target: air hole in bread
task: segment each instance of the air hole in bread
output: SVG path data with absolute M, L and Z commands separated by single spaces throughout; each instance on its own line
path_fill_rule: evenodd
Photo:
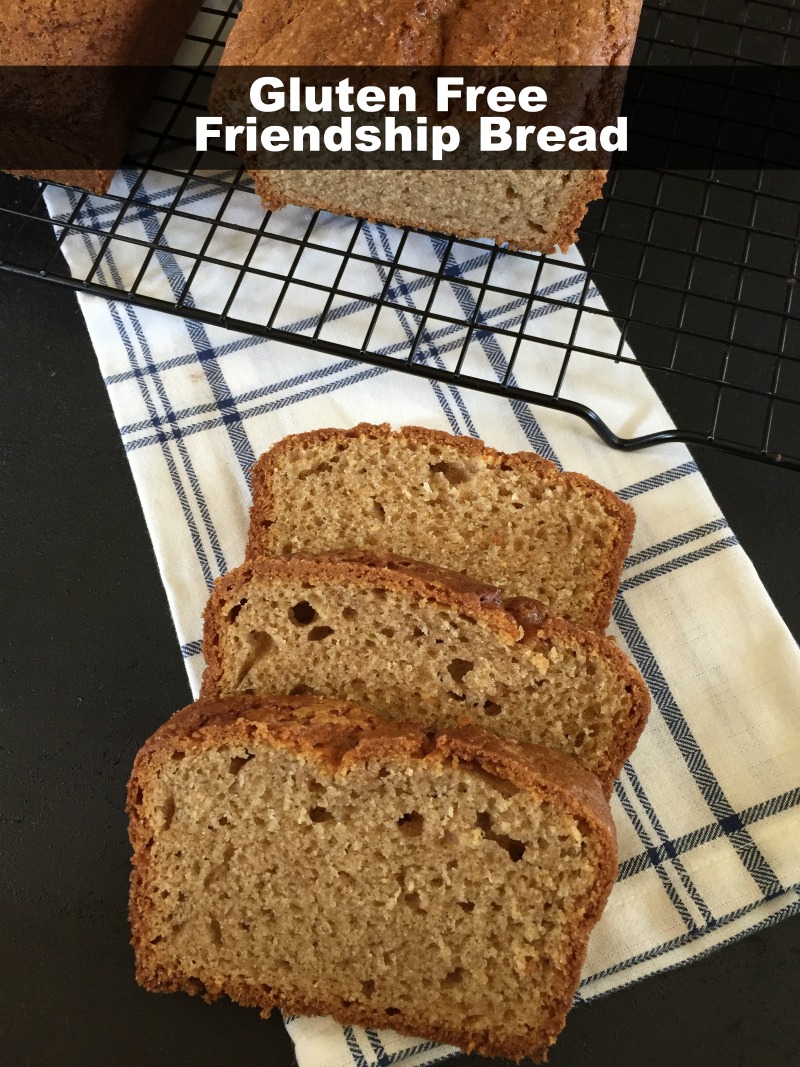
M 463 702 L 467 699 L 465 695 L 456 693 L 452 691 L 448 691 L 447 695 L 452 699 L 459 702 Z
M 322 462 L 317 465 L 301 471 L 297 473 L 296 477 L 298 481 L 303 481 L 317 474 L 329 472 L 332 469 L 328 463 Z
M 213 915 L 209 920 L 209 929 L 212 942 L 215 946 L 219 947 L 222 942 L 222 934 L 219 922 Z
M 459 659 L 454 659 L 448 665 L 447 670 L 454 682 L 459 685 L 463 685 L 464 680 L 466 676 L 474 667 L 474 661 Z
M 403 894 L 403 902 L 408 906 L 410 910 L 421 912 L 423 910 L 418 892 L 414 891 Z
M 491 700 L 487 700 L 484 704 L 484 711 L 485 715 L 492 717 L 499 715 L 502 711 L 502 706 Z
M 422 833 L 424 822 L 423 816 L 419 812 L 413 811 L 403 815 L 397 822 L 398 827 L 408 836 L 418 836 Z
M 446 987 L 450 987 L 462 984 L 465 976 L 464 968 L 458 967 L 446 975 L 442 984 Z
M 380 522 L 385 522 L 385 509 L 381 503 L 376 500 L 373 500 L 373 508 L 375 515 Z
M 394 1016 L 400 1014 L 400 1009 L 392 1006 L 386 1008 L 384 1014 L 388 1016 Z
M 294 605 L 289 610 L 289 615 L 292 621 L 296 624 L 302 626 L 308 625 L 317 618 L 317 612 L 308 601 L 301 601 Z
M 508 798 L 515 796 L 520 792 L 519 788 L 512 782 L 507 779 L 487 771 L 482 768 L 474 768 L 473 772 L 480 777 L 482 781 L 502 796 Z
M 390 627 L 385 627 L 380 630 L 381 634 L 382 634 L 388 638 L 391 638 L 395 636 L 395 630 Z
M 415 626 L 412 631 L 411 637 L 418 638 L 425 636 L 425 632 L 420 627 Z
M 288 695 L 292 696 L 301 695 L 316 695 L 315 689 L 304 684 L 298 684 L 290 690 Z
M 459 465 L 445 461 L 440 462 L 429 465 L 431 473 L 441 473 L 450 485 L 459 485 L 471 480 L 472 474 Z
M 373 995 L 375 991 L 375 982 L 372 980 L 366 980 L 361 983 L 362 987 L 362 991 L 363 995 L 369 997 Z
M 231 757 L 229 764 L 229 771 L 232 775 L 236 776 L 245 764 L 255 757 L 253 753 L 247 753 L 241 757 Z
M 349 620 L 355 619 L 358 615 L 358 611 L 354 608 L 349 606 L 345 606 L 342 611 L 342 617 Z
M 333 627 L 325 626 L 319 626 L 311 629 L 308 635 L 308 641 L 319 641 L 324 639 L 334 633 Z
M 229 623 L 233 623 L 236 619 L 240 612 L 242 607 L 248 602 L 247 598 L 242 598 L 237 604 L 233 605 L 228 613 L 227 620 Z
M 519 861 L 525 853 L 526 847 L 524 843 L 507 835 L 499 834 L 493 831 L 490 813 L 485 811 L 478 814 L 476 824 L 485 839 L 498 845 L 507 852 L 511 861 L 515 863 Z
M 475 908 L 475 903 L 472 901 L 459 901 L 458 905 L 464 912 L 468 913 L 472 913 Z
M 317 806 L 310 809 L 309 813 L 309 817 L 312 823 L 319 823 L 335 821 L 333 814 L 326 808 Z
M 185 755 L 184 751 L 177 750 L 172 753 L 171 758 L 173 761 L 178 762 L 184 759 Z
M 245 636 L 250 649 L 239 669 L 235 685 L 238 690 L 244 688 L 244 682 L 253 667 L 276 647 L 276 643 L 271 634 L 263 631 L 251 631 Z

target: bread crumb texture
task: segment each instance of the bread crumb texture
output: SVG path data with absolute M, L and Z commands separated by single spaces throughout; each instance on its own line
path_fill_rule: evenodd
M 600 778 L 608 791 L 643 728 L 649 708 L 649 695 L 642 679 L 614 642 L 551 617 L 540 603 L 519 598 L 503 603 L 498 590 L 461 575 L 401 558 L 354 552 L 312 556 L 275 557 L 248 564 L 219 580 L 206 610 L 204 696 L 271 692 L 302 693 L 358 701 L 391 720 L 416 720 L 438 730 L 468 721 L 515 740 L 541 744 L 573 756 Z
M 199 703 L 172 718 L 140 751 L 129 786 L 130 835 L 134 851 L 130 910 L 139 982 L 150 990 L 199 993 L 212 1000 L 224 994 L 243 1004 L 298 1013 L 331 1014 L 340 1021 L 392 1028 L 493 1055 L 542 1058 L 564 1024 L 579 977 L 589 932 L 601 912 L 616 872 L 616 846 L 610 813 L 597 782 L 573 761 L 547 751 L 502 741 L 474 728 L 432 738 L 413 725 L 388 724 L 352 705 L 309 698 L 264 697 Z
M 286 437 L 261 457 L 254 469 L 248 557 L 300 552 L 321 552 L 345 546 L 397 553 L 461 571 L 502 588 L 506 594 L 537 598 L 557 615 L 592 629 L 605 630 L 636 520 L 632 509 L 606 488 L 580 474 L 559 472 L 555 465 L 530 452 L 505 454 L 487 447 L 478 440 L 412 426 L 393 432 L 388 425 L 361 424 L 350 430 L 327 429 Z

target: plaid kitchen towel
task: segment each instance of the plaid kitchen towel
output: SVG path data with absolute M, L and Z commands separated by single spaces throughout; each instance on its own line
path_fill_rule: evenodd
M 800 715 L 800 654 L 684 446 L 670 445 L 627 454 L 610 450 L 576 417 L 267 341 L 85 294 L 80 299 L 150 530 L 192 687 L 197 691 L 201 672 L 201 613 L 214 578 L 242 561 L 249 503 L 248 471 L 258 455 L 286 433 L 363 421 L 417 424 L 478 436 L 502 451 L 536 450 L 566 469 L 584 471 L 633 504 L 639 521 L 615 606 L 611 631 L 639 668 L 651 689 L 654 709 L 640 743 L 617 784 L 612 806 L 621 848 L 618 882 L 592 939 L 577 999 L 590 999 L 692 959 L 800 910 Z M 100 252 L 96 279 L 125 293 L 146 264 L 139 289 L 167 299 L 184 289 L 193 264 L 179 249 L 203 250 L 218 262 L 193 271 L 187 306 L 216 311 L 231 291 L 225 264 L 260 263 L 277 277 L 248 275 L 236 292 L 231 315 L 274 323 L 295 334 L 313 334 L 321 313 L 302 284 L 280 284 L 282 270 L 296 280 L 330 278 L 330 249 L 351 248 L 349 298 L 333 303 L 322 334 L 359 345 L 381 291 L 397 306 L 376 321 L 371 346 L 387 354 L 406 354 L 415 329 L 414 310 L 426 308 L 435 275 L 441 327 L 426 330 L 420 359 L 447 368 L 465 340 L 461 323 L 476 313 L 474 290 L 467 283 L 485 272 L 491 249 L 413 234 L 403 249 L 403 263 L 388 279 L 385 264 L 399 248 L 397 230 L 292 208 L 266 218 L 253 193 L 197 178 L 188 184 L 163 173 L 149 172 L 122 220 L 114 200 L 92 197 L 80 204 L 78 193 L 53 187 L 45 194 L 52 219 L 78 223 L 62 245 L 72 274 L 84 278 Z M 491 269 L 517 297 L 484 298 L 476 322 L 513 331 L 525 316 L 536 320 L 536 337 L 616 354 L 620 335 L 573 251 L 542 264 L 538 256 L 500 256 Z M 570 359 L 560 395 L 587 403 L 624 436 L 658 430 L 670 425 L 665 411 L 636 362 L 615 363 L 575 351 Z M 385 1032 L 338 1026 L 328 1019 L 286 1019 L 301 1067 L 346 1067 L 401 1063 L 410 1067 L 446 1059 L 454 1050 Z M 474 330 L 464 370 L 502 380 L 510 353 L 501 333 Z M 529 345 L 514 365 L 515 380 L 529 388 L 552 389 L 547 344 Z M 122 170 L 112 191 L 124 197 L 138 175 Z M 279 238 L 310 236 L 314 247 L 295 260 L 296 246 Z M 208 227 L 223 212 L 250 230 Z M 181 209 L 163 227 L 163 210 L 181 191 Z M 113 219 L 116 233 L 135 242 L 103 241 Z M 160 252 L 145 261 L 148 245 L 157 238 Z

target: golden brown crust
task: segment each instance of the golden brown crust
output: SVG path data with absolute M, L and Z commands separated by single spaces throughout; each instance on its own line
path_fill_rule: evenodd
M 222 61 L 224 65 L 345 65 L 544 66 L 569 65 L 600 66 L 627 62 L 634 43 L 640 6 L 639 2 L 609 0 L 603 5 L 587 5 L 576 0 L 566 0 L 557 8 L 528 0 L 431 0 L 423 6 L 413 0 L 367 0 L 358 5 L 338 0 L 329 0 L 323 7 L 313 0 L 285 0 L 281 3 L 247 0 L 227 44 Z
M 262 455 L 252 469 L 252 502 L 246 559 L 271 555 L 276 551 L 269 539 L 269 527 L 276 516 L 276 505 L 272 488 L 274 473 L 284 454 L 298 448 L 312 448 L 331 441 L 344 441 L 362 438 L 400 442 L 413 441 L 456 449 L 494 469 L 532 470 L 550 486 L 565 485 L 596 499 L 617 524 L 617 536 L 611 547 L 606 568 L 596 593 L 593 616 L 581 621 L 590 628 L 603 633 L 608 625 L 624 562 L 630 547 L 636 520 L 634 510 L 610 490 L 580 473 L 559 471 L 556 465 L 533 452 L 503 453 L 488 446 L 479 439 L 416 426 L 406 426 L 394 431 L 388 423 L 378 424 L 361 423 L 350 429 L 324 428 L 285 437 Z
M 572 953 L 564 974 L 563 995 L 556 997 L 550 1011 L 553 1035 L 559 1032 L 570 1006 L 585 955 L 589 933 L 606 902 L 616 875 L 616 834 L 610 810 L 597 779 L 570 758 L 539 746 L 505 741 L 475 726 L 431 736 L 413 723 L 388 723 L 351 702 L 267 695 L 201 700 L 177 713 L 148 740 L 137 755 L 128 787 L 127 811 L 130 819 L 130 839 L 134 850 L 129 913 L 137 964 L 137 981 L 147 989 L 158 992 L 184 991 L 210 1001 L 226 995 L 242 1005 L 260 1008 L 265 1017 L 276 1007 L 294 1014 L 331 1015 L 341 1023 L 376 1027 L 388 1024 L 384 1016 L 320 996 L 316 999 L 240 981 L 214 983 L 164 970 L 152 954 L 147 917 L 147 868 L 153 832 L 142 806 L 149 775 L 161 761 L 224 744 L 281 746 L 330 770 L 344 774 L 360 763 L 401 758 L 409 762 L 449 764 L 484 771 L 534 795 L 554 798 L 602 840 L 602 859 L 581 927 L 573 932 Z M 532 1048 L 530 1038 L 500 1039 L 490 1033 L 463 1032 L 401 1015 L 390 1018 L 392 1028 L 411 1034 L 423 1032 L 428 1038 L 487 1055 L 545 1059 L 550 1040 Z

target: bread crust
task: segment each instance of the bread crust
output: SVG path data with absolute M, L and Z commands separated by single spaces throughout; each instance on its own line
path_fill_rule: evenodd
M 512 598 L 504 602 L 499 589 L 456 572 L 392 554 L 379 555 L 370 552 L 342 550 L 318 555 L 300 554 L 249 561 L 217 580 L 204 613 L 203 653 L 206 663 L 201 686 L 201 697 L 219 696 L 223 671 L 222 640 L 226 624 L 222 607 L 254 578 L 282 578 L 313 583 L 320 580 L 372 588 L 378 586 L 410 596 L 434 601 L 485 623 L 509 646 L 561 636 L 606 658 L 626 681 L 631 697 L 628 728 L 624 735 L 618 732 L 615 747 L 609 754 L 612 770 L 608 778 L 601 779 L 608 796 L 622 766 L 632 752 L 645 725 L 650 707 L 650 695 L 642 677 L 613 640 L 576 626 L 551 614 L 545 605 L 529 598 Z
M 201 700 L 177 713 L 153 734 L 138 753 L 128 785 L 126 808 L 133 851 L 129 911 L 138 983 L 154 992 L 183 991 L 213 1001 L 224 995 L 243 1005 L 259 1008 L 265 1018 L 276 1007 L 293 1014 L 332 1015 L 339 1023 L 378 1027 L 388 1025 L 385 1015 L 353 1006 L 344 1011 L 339 1001 L 308 997 L 242 981 L 215 980 L 166 970 L 155 958 L 147 915 L 150 847 L 157 829 L 148 812 L 146 800 L 149 776 L 175 753 L 192 754 L 223 744 L 264 745 L 286 749 L 337 774 L 345 775 L 353 768 L 369 762 L 400 758 L 419 765 L 446 764 L 483 770 L 534 795 L 556 800 L 600 838 L 602 858 L 581 925 L 575 931 L 562 989 L 551 1006 L 546 1036 L 533 1048 L 529 1037 L 499 1039 L 489 1032 L 467 1032 L 431 1024 L 428 1020 L 398 1015 L 387 1021 L 400 1032 L 418 1034 L 471 1051 L 519 1060 L 526 1056 L 543 1060 L 564 1023 L 577 987 L 591 929 L 605 906 L 617 872 L 616 834 L 611 813 L 597 778 L 568 757 L 538 746 L 504 741 L 476 726 L 433 735 L 412 723 L 387 723 L 354 703 L 302 696 L 292 697 L 267 695 Z
M 285 454 L 298 448 L 307 449 L 333 441 L 343 442 L 365 438 L 378 441 L 415 442 L 457 450 L 462 455 L 476 459 L 491 469 L 503 470 L 532 471 L 551 487 L 562 485 L 596 499 L 617 524 L 617 536 L 609 551 L 607 564 L 597 588 L 592 616 L 581 619 L 582 624 L 603 633 L 608 626 L 625 559 L 630 548 L 636 521 L 635 511 L 610 490 L 585 475 L 575 472 L 562 472 L 551 462 L 532 452 L 503 453 L 492 448 L 479 439 L 416 426 L 406 426 L 394 431 L 388 423 L 378 424 L 361 423 L 350 429 L 324 428 L 284 437 L 258 459 L 252 470 L 252 500 L 246 556 L 249 560 L 274 554 L 277 550 L 269 539 L 269 527 L 278 513 L 272 486 L 275 472 Z

